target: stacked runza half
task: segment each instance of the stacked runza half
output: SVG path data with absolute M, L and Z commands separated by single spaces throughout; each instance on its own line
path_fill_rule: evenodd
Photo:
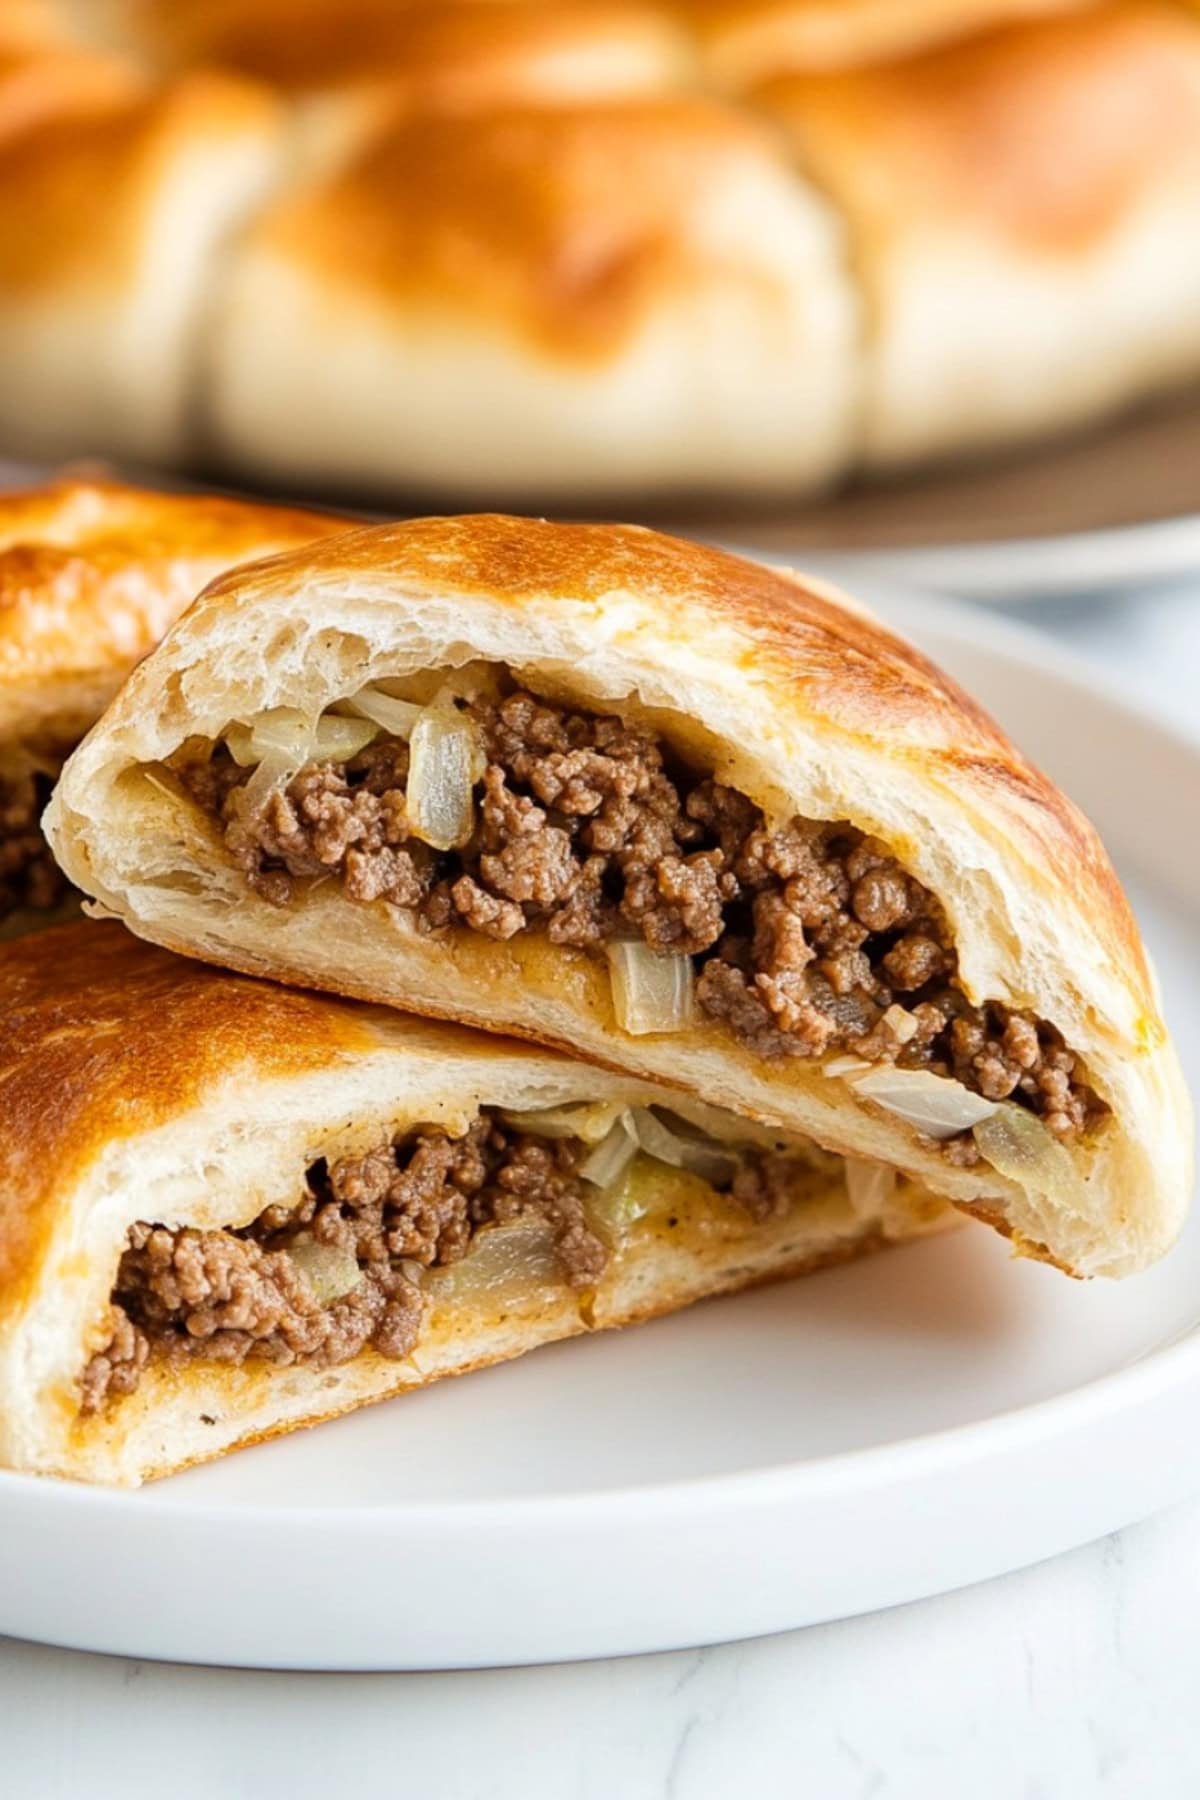
M 49 0 L 27 3 L 0 34 L 0 445 L 40 453 L 99 451 L 235 471 L 260 483 L 467 502 L 644 506 L 682 495 L 798 496 L 847 477 L 1073 428 L 1200 375 L 1200 14 L 1176 0 L 464 0 Z
M 824 1265 L 973 1215 L 1071 1274 L 1127 1275 L 1159 1257 L 1178 1232 L 1191 1188 L 1190 1110 L 1134 921 L 1095 832 L 958 688 L 859 609 L 817 585 L 644 530 L 472 515 L 356 530 L 234 570 L 212 584 L 136 671 L 61 774 L 45 829 L 66 875 L 109 916 L 21 940 L 0 959 L 7 1039 L 0 1057 L 0 1452 L 11 1465 L 126 1483 L 547 1342 Z

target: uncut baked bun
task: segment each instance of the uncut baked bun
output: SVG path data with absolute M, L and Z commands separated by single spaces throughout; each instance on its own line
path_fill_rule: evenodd
M 818 584 L 644 530 L 477 516 L 376 527 L 239 570 L 212 585 L 130 683 L 66 767 L 45 821 L 53 851 L 72 880 L 143 937 L 216 963 L 545 1041 L 806 1135 L 835 1152 L 899 1169 L 1011 1234 L 1020 1248 L 1080 1274 L 1128 1274 L 1163 1253 L 1178 1231 L 1192 1186 L 1190 1110 L 1134 919 L 1094 829 L 965 694 L 915 651 Z
M 811 1270 L 937 1228 L 954 1216 L 911 1183 L 869 1191 L 841 1163 L 786 1133 L 765 1133 L 652 1085 L 514 1043 L 230 976 L 156 951 L 113 925 L 76 924 L 0 949 L 0 999 L 7 1025 L 0 1057 L 0 1466 L 129 1485 L 408 1389 L 518 1355 L 551 1341 L 673 1312 L 700 1298 Z M 382 1159 L 395 1182 L 382 1218 L 397 1247 L 383 1257 L 365 1241 L 357 1256 L 315 1219 L 250 1231 L 266 1262 L 235 1238 L 272 1206 L 289 1215 L 311 1194 L 342 1201 L 350 1217 Z M 633 1146 L 609 1175 L 572 1173 L 625 1119 L 664 1138 L 667 1152 L 705 1157 L 703 1176 Z M 477 1148 L 487 1167 L 443 1183 L 438 1152 L 467 1132 L 488 1107 L 522 1161 Z M 504 1169 L 525 1169 L 527 1205 L 504 1208 Z M 176 1272 L 186 1305 L 147 1278 L 146 1262 Z M 161 1227 L 142 1257 L 121 1258 L 137 1225 Z M 559 1171 L 554 1188 L 536 1186 L 538 1165 Z M 753 1201 L 770 1170 L 770 1205 Z M 339 1173 L 339 1158 L 367 1159 Z
M 196 450 L 197 354 L 215 259 L 238 220 L 262 200 L 277 171 L 285 127 L 282 109 L 267 90 L 231 77 L 197 73 L 164 88 L 100 84 L 88 104 L 45 113 L 17 130 L 0 129 L 0 429 L 6 449 L 34 458 L 110 451 L 151 463 L 177 463 Z
M 55 873 L 36 824 L 61 762 L 116 694 L 127 675 L 207 582 L 236 563 L 303 544 L 348 527 L 348 519 L 220 497 L 160 493 L 109 480 L 65 477 L 40 486 L 0 493 L 0 936 L 52 921 L 60 902 L 73 904 Z
M 868 463 L 888 466 L 985 447 L 1081 423 L 1195 374 L 1200 361 L 1200 19 L 1167 5 L 1133 3 L 1020 25 L 892 63 L 781 79 L 760 90 L 756 98 L 785 128 L 801 165 L 845 222 L 871 328 L 866 343 L 860 454 Z
M 835 224 L 820 198 L 796 178 L 770 132 L 750 117 L 708 100 L 678 98 L 619 105 L 411 117 L 374 136 L 339 173 L 290 187 L 242 236 L 211 318 L 209 434 L 223 461 L 243 471 L 361 491 L 432 490 L 587 498 L 610 492 L 794 489 L 830 479 L 848 460 L 853 424 L 857 311 Z

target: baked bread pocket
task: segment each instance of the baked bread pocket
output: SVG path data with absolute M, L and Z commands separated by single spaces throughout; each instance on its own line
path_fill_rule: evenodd
M 64 478 L 37 487 L 0 493 L 0 938 L 49 922 L 78 903 L 46 848 L 38 822 L 62 762 L 116 694 L 125 678 L 205 584 L 229 566 L 348 528 L 349 520 L 219 497 L 169 495 L 105 480 Z
M 0 1109 L 0 1465 L 127 1485 L 438 1379 L 519 1355 L 549 1341 L 672 1312 L 700 1298 L 823 1266 L 938 1227 L 956 1216 L 916 1184 L 845 1163 L 795 1134 L 754 1125 L 667 1089 L 512 1042 L 230 976 L 151 948 L 115 926 L 80 922 L 0 950 L 0 991 L 6 1023 Z
M 867 615 L 814 583 L 645 530 L 477 516 L 376 527 L 237 571 L 213 584 L 132 680 L 66 768 L 47 815 L 47 836 L 69 878 L 138 933 L 175 949 L 264 975 L 537 1038 L 809 1135 L 836 1152 L 902 1169 L 1076 1274 L 1124 1274 L 1156 1258 L 1176 1236 L 1190 1191 L 1191 1115 L 1136 924 L 1094 828 L 951 680 Z

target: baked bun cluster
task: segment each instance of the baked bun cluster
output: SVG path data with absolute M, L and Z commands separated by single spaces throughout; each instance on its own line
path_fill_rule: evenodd
M 682 495 L 801 495 L 851 474 L 977 451 L 1085 423 L 1200 374 L 1200 13 L 1177 0 L 646 0 L 93 0 L 27 0 L 0 23 L 0 436 L 9 449 L 39 454 L 109 451 L 148 461 L 220 468 L 262 483 L 398 497 L 592 504 Z

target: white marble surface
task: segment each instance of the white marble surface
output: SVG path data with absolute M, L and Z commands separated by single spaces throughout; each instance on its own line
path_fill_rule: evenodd
M 1200 1501 L 1055 1561 L 987 1585 L 887 1613 L 752 1643 L 595 1665 L 455 1675 L 336 1676 L 236 1673 L 127 1662 L 0 1642 L 0 1795 L 5 1800 L 299 1800 L 343 1794 L 418 1795 L 424 1800 L 779 1800 L 804 1795 L 819 1800 L 1086 1800 L 1171 1800 L 1200 1793 Z M 1024 617 L 1157 701 L 1163 712 L 1200 737 L 1200 592 L 1177 591 L 1110 603 L 1060 602 Z

